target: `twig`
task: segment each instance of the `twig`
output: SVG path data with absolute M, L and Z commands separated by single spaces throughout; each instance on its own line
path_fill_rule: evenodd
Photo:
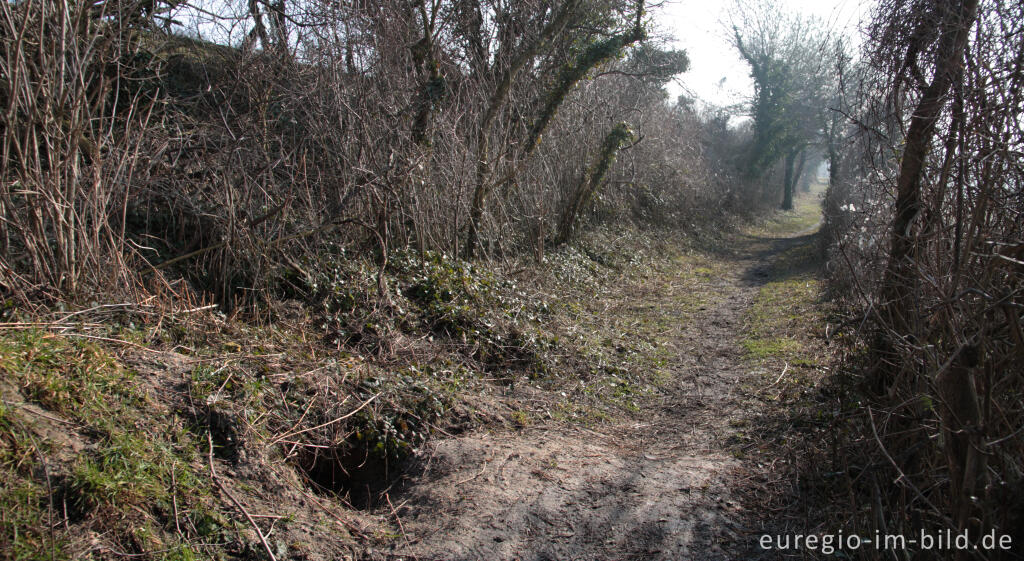
M 179 536 L 182 536 L 182 534 L 179 522 L 179 512 L 176 498 L 177 492 L 176 478 L 174 466 L 172 464 L 171 468 L 172 490 L 172 502 L 174 518 L 176 530 Z
M 62 323 L 72 317 L 103 309 L 118 308 L 129 308 L 138 304 L 133 303 L 122 303 L 118 304 L 109 304 L 99 305 L 69 313 L 54 323 Z
M 61 336 L 75 337 L 79 337 L 88 339 L 114 343 L 130 346 L 149 352 L 157 354 L 162 354 L 162 351 L 155 350 L 132 342 L 120 339 L 105 337 L 88 335 L 79 333 L 62 333 Z
M 995 254 L 991 256 L 997 258 L 1007 261 L 1012 264 L 1019 266 L 1024 266 L 1024 261 L 1018 260 L 1005 255 L 999 254 Z
M 305 409 L 300 417 L 296 422 L 288 431 L 294 431 L 302 422 L 315 402 L 315 400 L 310 400 Z M 346 395 L 341 404 L 343 405 L 349 396 Z M 274 442 L 278 442 L 281 438 L 282 439 L 287 437 L 280 437 L 279 439 L 275 439 Z M 287 402 L 282 395 L 282 402 L 287 403 Z M 299 443 L 295 442 L 296 446 Z
M 468 482 L 476 479 L 482 475 L 486 471 L 487 463 L 493 459 L 494 452 L 492 451 L 490 457 L 486 458 L 483 462 L 481 469 L 477 473 L 466 478 L 458 481 L 454 483 L 454 486 L 457 487 Z
M 77 423 L 49 415 L 40 411 L 36 411 L 22 404 L 15 403 L 4 400 L 0 400 L 1 403 L 7 406 L 18 407 L 26 412 L 52 421 L 69 425 L 77 428 L 81 426 Z
M 209 304 L 211 305 L 202 306 L 181 310 L 172 310 L 171 313 L 174 314 L 186 314 L 198 312 L 217 308 L 220 305 L 216 304 Z
M 190 252 L 186 254 L 175 257 L 154 265 L 150 265 L 150 269 L 144 270 L 139 274 L 143 275 L 163 269 L 178 262 L 216 250 L 227 246 L 228 241 L 221 241 L 219 243 Z
M 228 376 L 224 380 L 217 390 L 207 398 L 207 404 L 217 403 L 220 399 L 220 396 L 226 385 L 233 377 L 233 373 L 229 372 Z M 231 361 L 229 360 L 222 366 L 215 371 L 209 376 L 212 378 L 228 367 Z
M 272 445 L 277 443 L 284 439 L 315 430 L 326 427 L 346 419 L 354 415 L 381 395 L 379 392 L 361 404 L 355 409 L 346 414 L 331 421 L 312 427 L 288 433 L 277 437 L 267 445 Z
M 390 500 L 389 494 L 385 493 L 385 498 L 388 505 L 392 513 L 407 544 L 411 545 L 411 541 L 408 536 L 405 530 L 400 517 L 397 512 L 395 508 Z
M 773 383 L 766 387 L 771 387 L 779 383 L 784 376 L 788 370 L 788 362 L 786 362 L 781 374 L 776 379 Z
M 96 323 L 72 324 L 64 324 L 60 322 L 9 322 L 5 323 L 0 323 L 0 329 L 11 330 L 46 329 L 52 329 L 91 328 L 98 328 L 104 325 Z
M 250 524 L 255 530 L 263 546 L 271 561 L 277 561 L 273 552 L 262 531 L 256 523 L 254 519 L 241 503 L 235 498 L 221 481 L 216 473 L 213 458 L 213 443 L 211 434 L 207 432 L 208 446 L 209 444 L 208 460 L 211 477 L 217 486 L 242 513 Z

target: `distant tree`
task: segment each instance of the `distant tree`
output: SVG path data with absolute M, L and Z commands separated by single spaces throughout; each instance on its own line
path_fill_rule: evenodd
M 746 171 L 750 178 L 760 178 L 780 161 L 784 159 L 783 209 L 792 209 L 793 193 L 802 172 L 805 157 L 801 155 L 809 145 L 819 142 L 826 110 L 825 101 L 829 82 L 826 78 L 828 66 L 822 53 L 828 39 L 819 21 L 783 13 L 772 3 L 755 6 L 749 4 L 743 5 L 733 26 L 733 44 L 750 68 L 755 87 L 752 109 L 754 124 Z

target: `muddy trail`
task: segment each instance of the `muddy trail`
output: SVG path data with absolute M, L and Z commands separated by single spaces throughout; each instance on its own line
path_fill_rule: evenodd
M 420 453 L 403 489 L 394 489 L 390 498 L 399 535 L 392 550 L 383 555 L 390 559 L 473 560 L 751 559 L 764 555 L 755 545 L 765 517 L 745 508 L 741 490 L 757 477 L 760 463 L 746 459 L 730 445 L 738 430 L 781 405 L 757 397 L 758 389 L 778 382 L 777 369 L 751 358 L 747 339 L 751 309 L 765 285 L 807 272 L 807 262 L 794 266 L 788 255 L 813 253 L 816 227 L 806 228 L 806 215 L 802 223 L 790 223 L 788 232 L 739 236 L 711 254 L 717 270 L 697 288 L 706 297 L 697 309 L 686 309 L 682 296 L 696 289 L 681 278 L 657 278 L 659 290 L 643 290 L 643 286 L 624 287 L 608 306 L 607 315 L 657 321 L 666 326 L 671 355 L 668 379 L 632 420 L 589 428 L 562 423 L 540 423 L 520 430 L 484 431 L 436 441 Z M 781 307 L 772 311 L 782 316 L 801 313 Z

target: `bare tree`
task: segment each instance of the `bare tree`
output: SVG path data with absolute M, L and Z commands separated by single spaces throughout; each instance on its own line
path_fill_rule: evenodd
M 753 104 L 754 133 L 746 166 L 750 178 L 760 178 L 779 161 L 784 159 L 782 209 L 792 209 L 794 189 L 802 172 L 801 155 L 809 144 L 819 141 L 825 115 L 824 101 L 830 84 L 827 79 L 828 61 L 820 55 L 829 40 L 819 21 L 783 13 L 774 5 L 769 3 L 758 7 L 745 6 L 740 13 L 741 21 L 734 22 L 733 31 L 734 46 L 750 67 L 755 86 Z
M 916 280 L 912 256 L 914 245 L 913 223 L 922 210 L 920 190 L 926 155 L 940 117 L 947 104 L 948 95 L 955 82 L 962 82 L 965 50 L 977 13 L 978 0 L 963 0 L 959 2 L 915 5 L 914 10 L 920 12 L 918 26 L 906 40 L 905 57 L 896 72 L 894 89 L 898 92 L 907 72 L 921 93 L 911 117 L 900 160 L 889 260 L 886 272 L 884 304 L 886 314 L 898 332 L 904 333 L 910 330 L 908 316 L 912 313 L 908 302 L 915 290 Z M 919 68 L 921 52 L 926 46 L 926 38 L 934 32 L 937 26 L 937 36 L 930 37 L 935 43 L 933 69 Z M 926 71 L 932 75 L 930 83 L 923 75 Z
M 871 352 L 864 393 L 886 420 L 869 440 L 885 447 L 863 453 L 883 457 L 890 474 L 903 473 L 894 492 L 874 492 L 884 512 L 911 513 L 879 518 L 871 524 L 909 532 L 908 519 L 932 531 L 967 532 L 973 539 L 993 531 L 1019 535 L 1023 514 L 1010 506 L 1024 453 L 1017 435 L 1021 421 L 1021 311 L 1024 238 L 1020 219 L 1023 181 L 1018 155 L 1024 136 L 1020 118 L 1022 66 L 1018 41 L 1012 40 L 1024 25 L 1024 8 L 1016 4 L 968 0 L 941 3 L 887 0 L 880 4 L 870 28 L 864 66 L 843 75 L 863 82 L 860 92 L 841 101 L 841 108 L 859 135 L 834 146 L 842 169 L 837 166 L 826 209 L 844 270 L 852 289 L 863 296 L 865 317 L 873 327 L 861 341 Z M 956 558 L 1002 558 L 1003 553 L 959 551 Z

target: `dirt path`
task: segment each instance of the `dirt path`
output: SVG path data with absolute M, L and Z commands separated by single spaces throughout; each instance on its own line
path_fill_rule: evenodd
M 669 287 L 639 301 L 626 290 L 608 313 L 657 315 L 669 327 L 672 378 L 662 388 L 662 397 L 642 406 L 647 413 L 639 421 L 590 429 L 551 423 L 517 431 L 476 433 L 436 442 L 425 452 L 414 484 L 394 497 L 403 535 L 389 558 L 452 560 L 519 560 L 725 559 L 748 558 L 756 541 L 752 515 L 744 511 L 738 492 L 751 470 L 724 445 L 736 429 L 771 405 L 752 397 L 749 387 L 765 383 L 766 371 L 744 354 L 745 321 L 761 287 L 784 271 L 781 256 L 814 243 L 814 236 L 801 224 L 788 235 L 743 236 L 730 250 L 716 255 L 718 270 L 703 286 L 708 303 L 684 316 L 673 288 L 685 284 L 668 277 L 659 286 Z

